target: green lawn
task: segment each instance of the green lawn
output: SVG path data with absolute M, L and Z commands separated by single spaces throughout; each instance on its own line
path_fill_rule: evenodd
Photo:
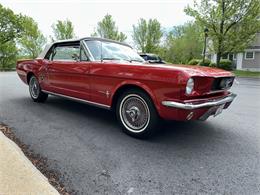
M 236 76 L 241 77 L 247 77 L 256 78 L 260 78 L 260 72 L 247 71 L 239 70 L 236 70 L 232 71 Z
M 13 68 L 4 68 L 6 69 L 0 68 L 0 72 L 4 72 L 15 71 L 17 69 Z

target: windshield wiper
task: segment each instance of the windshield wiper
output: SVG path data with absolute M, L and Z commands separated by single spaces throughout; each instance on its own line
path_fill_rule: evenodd
M 140 60 L 135 59 L 131 59 L 130 62 L 134 62 L 132 61 L 139 62 L 145 62 Z
M 122 60 L 118 58 L 102 58 L 101 60 L 103 61 L 104 60 Z
M 131 62 L 131 60 L 126 59 L 114 58 L 110 57 L 112 58 L 102 58 L 102 62 L 104 60 L 121 60 Z
M 108 58 L 102 58 L 102 62 L 104 60 L 120 60 L 127 61 L 131 63 L 135 61 L 136 62 L 143 62 L 143 61 L 135 59 L 124 59 L 116 58 L 110 57 L 112 58 L 106 57 Z

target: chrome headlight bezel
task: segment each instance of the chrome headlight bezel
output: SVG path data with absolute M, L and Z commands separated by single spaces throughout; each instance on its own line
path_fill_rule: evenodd
M 193 92 L 194 86 L 194 79 L 193 78 L 189 78 L 187 82 L 186 87 L 185 93 L 188 95 L 189 95 Z

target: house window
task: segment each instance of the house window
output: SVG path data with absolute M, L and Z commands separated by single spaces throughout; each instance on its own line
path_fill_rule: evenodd
M 228 56 L 228 58 L 231 62 L 232 60 L 233 62 L 234 56 L 231 52 Z
M 247 51 L 249 52 L 245 52 L 245 59 L 247 60 L 254 59 L 254 52 L 252 51 Z
M 222 59 L 228 59 L 228 53 L 224 54 L 223 53 Z
M 232 53 L 227 53 L 223 54 L 221 59 L 227 59 L 231 61 L 236 60 L 236 54 Z
M 233 54 L 233 60 L 237 60 L 237 54 Z

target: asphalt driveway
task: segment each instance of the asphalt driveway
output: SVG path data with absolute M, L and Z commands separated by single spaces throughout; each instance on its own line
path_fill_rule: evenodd
M 260 194 L 260 79 L 238 79 L 232 90 L 239 95 L 228 110 L 224 110 L 222 114 L 205 122 L 168 122 L 162 125 L 160 133 L 155 137 L 149 140 L 138 140 L 130 137 L 121 132 L 115 118 L 111 112 L 86 105 L 51 96 L 46 103 L 40 104 L 32 102 L 29 95 L 27 86 L 22 83 L 14 72 L 0 73 L 0 121 L 12 127 L 18 137 L 35 151 L 48 158 L 51 167 L 62 172 L 66 184 L 76 190 L 80 194 Z

